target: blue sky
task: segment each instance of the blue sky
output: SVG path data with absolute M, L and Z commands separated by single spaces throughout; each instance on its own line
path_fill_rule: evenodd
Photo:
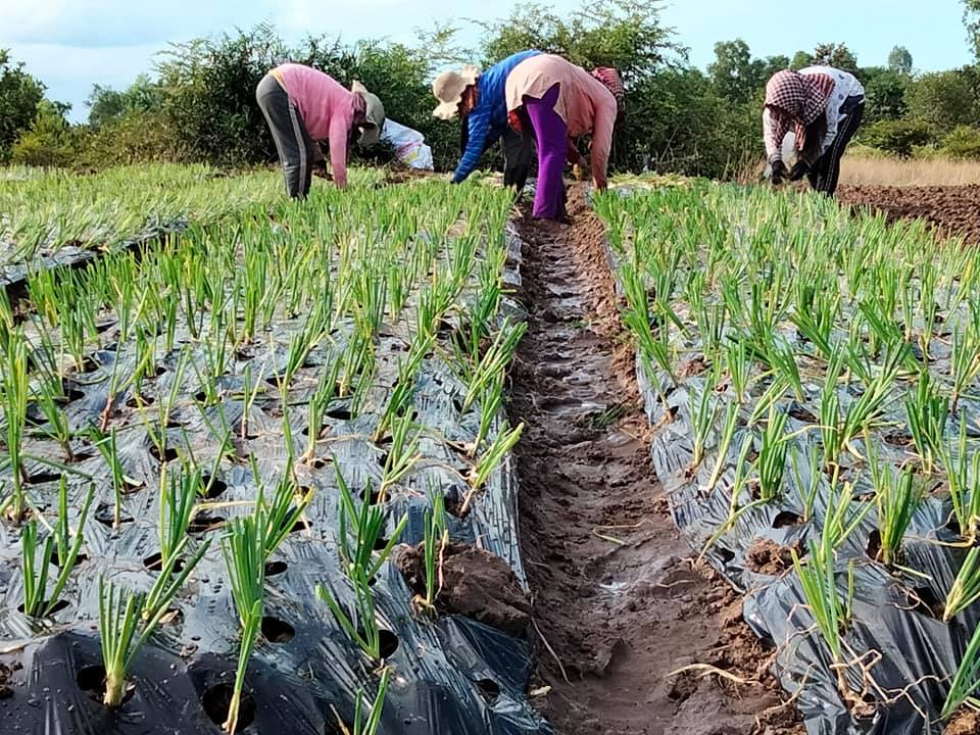
M 430 25 L 433 19 L 455 19 L 466 28 L 466 18 L 487 19 L 503 15 L 516 4 L 510 0 L 474 6 L 447 0 L 320 0 L 171 0 L 151 4 L 117 0 L 3 0 L 0 4 L 0 47 L 11 47 L 15 56 L 48 85 L 50 97 L 73 104 L 72 120 L 84 120 L 88 113 L 83 103 L 94 82 L 122 88 L 141 71 L 152 71 L 154 54 L 173 42 L 272 20 L 286 37 L 300 37 L 307 32 L 340 35 L 351 40 L 361 37 L 384 37 L 411 42 L 417 27 Z M 692 63 L 703 68 L 711 60 L 713 43 L 742 36 L 756 55 L 791 54 L 823 42 L 845 42 L 864 65 L 884 63 L 891 47 L 904 44 L 912 52 L 916 68 L 925 71 L 949 68 L 970 62 L 958 0 L 823 0 L 819 2 L 795 2 L 791 0 L 674 0 L 664 5 L 663 20 L 677 31 L 677 40 L 690 48 Z M 544 0 L 560 10 L 578 7 L 578 0 Z M 472 43 L 478 36 L 470 24 L 461 39 Z

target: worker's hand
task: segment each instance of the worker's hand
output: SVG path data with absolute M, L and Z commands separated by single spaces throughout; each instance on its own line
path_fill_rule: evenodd
M 573 176 L 576 182 L 583 182 L 583 174 L 582 169 L 580 164 L 575 163 L 572 168 Z
M 771 183 L 776 186 L 782 185 L 787 177 L 787 170 L 785 165 L 782 161 L 778 160 L 771 163 Z
M 810 166 L 806 161 L 800 160 L 795 163 L 795 164 L 789 174 L 790 181 L 794 182 L 799 181 L 809 173 Z

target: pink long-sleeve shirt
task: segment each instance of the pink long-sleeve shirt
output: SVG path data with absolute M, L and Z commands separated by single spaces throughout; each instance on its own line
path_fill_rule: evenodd
M 591 159 L 593 182 L 596 188 L 605 188 L 607 183 L 607 169 L 617 111 L 617 100 L 605 85 L 583 69 L 558 56 L 541 54 L 524 60 L 511 71 L 506 82 L 506 98 L 508 113 L 521 107 L 525 96 L 540 100 L 555 83 L 561 85 L 554 111 L 566 122 L 569 138 L 576 138 L 588 134 L 592 134 Z
M 346 173 L 348 138 L 354 123 L 356 96 L 327 74 L 307 66 L 289 63 L 278 66 L 272 73 L 283 86 L 289 97 L 300 113 L 309 136 L 315 141 L 327 140 L 329 144 L 330 160 L 334 180 L 337 186 L 345 188 L 347 181 Z

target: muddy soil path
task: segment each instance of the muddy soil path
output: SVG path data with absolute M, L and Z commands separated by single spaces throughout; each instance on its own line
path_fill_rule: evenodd
M 728 735 L 795 731 L 793 709 L 783 707 L 767 672 L 769 657 L 742 621 L 740 601 L 710 571 L 696 564 L 689 547 L 680 539 L 667 513 L 644 439 L 647 427 L 635 382 L 631 353 L 622 339 L 613 280 L 602 252 L 602 224 L 583 202 L 581 191 L 572 191 L 570 206 L 574 220 L 571 226 L 522 220 L 521 230 L 525 245 L 521 299 L 529 311 L 529 330 L 518 351 L 513 374 L 511 418 L 528 422 L 517 452 L 522 492 L 520 503 L 522 545 L 533 594 L 539 658 L 538 686 L 548 691 L 535 699 L 560 735 Z M 696 663 L 720 668 L 750 682 L 740 686 L 694 669 L 672 677 L 671 673 Z

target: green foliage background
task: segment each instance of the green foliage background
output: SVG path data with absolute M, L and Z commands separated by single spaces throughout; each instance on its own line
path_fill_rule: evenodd
M 38 165 L 99 167 L 148 161 L 189 161 L 236 167 L 275 162 L 275 149 L 254 98 L 254 88 L 269 68 L 289 60 L 320 68 L 346 85 L 358 79 L 383 99 L 390 117 L 425 134 L 439 170 L 453 169 L 459 156 L 460 125 L 432 118 L 431 79 L 446 66 L 467 62 L 486 66 L 516 51 L 532 48 L 561 55 L 589 69 L 601 65 L 619 68 L 627 88 L 627 123 L 614 142 L 611 163 L 617 171 L 649 169 L 722 178 L 751 169 L 762 157 L 760 119 L 766 80 L 778 70 L 825 63 L 854 72 L 866 86 L 868 102 L 859 142 L 895 155 L 910 156 L 920 152 L 963 158 L 980 158 L 980 74 L 975 67 L 917 74 L 909 50 L 896 45 L 883 66 L 864 66 L 843 43 L 826 43 L 790 54 L 757 59 L 742 39 L 716 43 L 714 60 L 703 72 L 690 64 L 679 34 L 661 22 L 661 0 L 587 0 L 574 12 L 560 14 L 548 6 L 534 3 L 518 7 L 511 15 L 483 25 L 481 47 L 471 50 L 457 45 L 457 28 L 442 24 L 420 33 L 416 44 L 309 36 L 291 47 L 270 24 L 171 46 L 160 53 L 154 75 L 139 75 L 127 89 L 117 90 L 95 84 L 88 100 L 88 124 L 71 126 L 64 120 L 65 106 L 44 99 L 45 86 L 0 48 L 0 159 Z M 980 53 L 980 0 L 964 0 L 967 41 Z M 356 156 L 384 161 L 390 151 L 355 151 Z M 500 165 L 496 148 L 485 153 L 484 166 Z

